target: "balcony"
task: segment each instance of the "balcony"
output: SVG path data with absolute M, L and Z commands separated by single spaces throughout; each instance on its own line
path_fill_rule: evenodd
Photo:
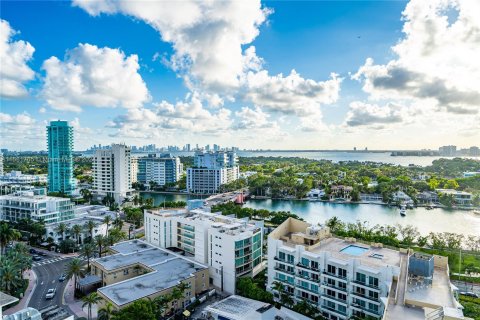
M 191 226 L 185 225 L 181 225 L 180 228 L 184 230 L 191 231 L 189 232 L 194 232 L 195 230 L 195 228 Z
M 312 293 L 316 295 L 320 295 L 319 291 L 315 291 L 308 287 L 304 287 L 299 285 L 300 284 L 297 284 L 296 289 L 307 291 L 307 292 Z
M 290 275 L 294 275 L 296 274 L 292 271 L 288 271 L 285 269 L 280 268 L 276 266 L 275 265 L 274 270 L 290 274 Z
M 377 286 L 369 284 L 356 280 L 352 280 L 352 283 L 356 285 L 359 285 L 365 287 L 374 289 L 378 291 L 380 291 L 380 288 Z
M 374 298 L 358 292 L 352 291 L 351 293 L 352 295 L 366 299 L 377 304 L 380 304 L 380 302 L 378 298 Z
M 377 318 L 381 316 L 382 315 L 382 311 L 380 310 L 376 310 L 370 309 L 365 306 L 365 307 L 355 303 L 354 302 L 351 306 L 351 308 L 364 313 L 366 314 Z
M 288 279 L 281 279 L 277 277 L 274 277 L 275 280 L 290 286 L 293 287 L 295 287 L 294 283 L 291 283 L 286 280 Z
M 342 300 L 336 297 L 324 294 L 322 294 L 322 298 L 327 299 L 329 299 L 337 303 L 340 303 L 346 306 L 348 306 L 348 304 L 347 300 Z
M 348 278 L 346 277 L 341 276 L 333 273 L 331 273 L 327 271 L 323 271 L 322 274 L 333 277 L 340 279 L 341 279 L 348 282 Z
M 326 310 L 339 314 L 343 316 L 346 316 L 347 314 L 346 312 L 338 310 L 329 306 L 325 305 L 322 304 L 321 307 L 322 309 Z
M 320 281 L 320 279 L 315 279 L 311 277 L 298 273 L 299 274 L 295 274 L 296 276 L 301 278 L 312 282 L 319 283 Z
M 321 286 L 325 288 L 331 288 L 346 292 L 347 292 L 347 288 L 346 287 L 344 288 L 334 285 L 330 284 L 327 282 L 322 282 Z
M 278 261 L 292 265 L 294 265 L 294 261 L 288 261 L 283 259 L 279 259 L 281 258 L 275 256 L 274 259 L 274 260 Z

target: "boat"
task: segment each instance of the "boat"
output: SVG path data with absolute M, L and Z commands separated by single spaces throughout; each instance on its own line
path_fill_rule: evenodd
M 407 216 L 406 215 L 406 205 L 404 204 L 403 203 L 400 207 L 400 215 L 403 217 Z
M 472 212 L 477 215 L 480 215 L 480 210 L 473 210 Z

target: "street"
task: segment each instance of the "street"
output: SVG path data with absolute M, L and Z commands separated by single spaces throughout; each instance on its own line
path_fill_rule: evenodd
M 32 307 L 38 310 L 44 309 L 50 306 L 63 306 L 63 293 L 68 280 L 62 282 L 58 282 L 59 276 L 65 272 L 65 266 L 71 258 L 58 259 L 57 257 L 46 257 L 44 260 L 33 263 L 33 269 L 37 276 L 37 285 L 29 302 L 29 307 Z M 54 288 L 57 290 L 53 299 L 46 300 L 45 296 L 49 288 Z
M 460 292 L 473 292 L 480 295 L 480 285 L 478 284 L 470 283 L 462 281 L 453 280 L 452 283 L 458 288 Z

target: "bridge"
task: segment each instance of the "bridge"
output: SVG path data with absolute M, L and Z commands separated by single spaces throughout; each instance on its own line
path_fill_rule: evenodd
M 229 202 L 234 202 L 238 204 L 243 204 L 245 199 L 248 195 L 249 195 L 247 187 L 243 189 L 237 190 L 229 192 L 218 194 L 213 195 L 209 197 L 204 200 L 207 206 L 211 207 L 212 206 Z

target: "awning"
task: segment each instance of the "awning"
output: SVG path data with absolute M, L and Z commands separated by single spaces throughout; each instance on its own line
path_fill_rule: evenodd
M 184 316 L 189 317 L 190 317 L 191 313 L 189 312 L 191 311 L 185 310 L 183 313 Z
M 92 285 L 98 283 L 100 283 L 102 280 L 99 276 L 95 275 L 89 275 L 85 277 L 80 279 L 78 282 L 78 284 L 80 287 Z

